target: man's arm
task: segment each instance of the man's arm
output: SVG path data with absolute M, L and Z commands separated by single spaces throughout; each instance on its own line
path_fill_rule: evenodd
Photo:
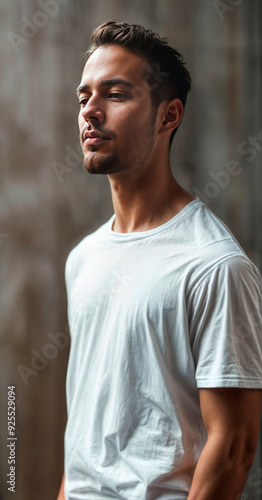
M 199 389 L 202 416 L 207 432 L 207 442 L 202 452 L 195 470 L 188 500 L 236 500 L 243 490 L 248 472 L 255 458 L 259 431 L 261 408 L 261 391 L 253 389 L 227 388 L 220 388 L 216 389 Z
M 63 475 L 61 486 L 59 492 L 57 499 L 58 500 L 65 500 L 64 491 L 64 485 L 65 479 L 65 475 Z

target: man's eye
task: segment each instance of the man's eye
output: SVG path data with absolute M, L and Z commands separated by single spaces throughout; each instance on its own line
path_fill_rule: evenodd
M 128 96 L 125 94 L 118 92 L 111 92 L 109 95 L 109 97 L 111 97 L 115 99 L 119 99 L 124 100 L 122 99 L 127 99 Z
M 81 106 L 83 106 L 84 107 L 88 101 L 88 98 L 83 99 L 79 100 L 80 107 Z
M 128 95 L 124 94 L 125 93 L 115 92 L 111 92 L 108 96 L 109 98 L 120 101 L 124 100 L 128 98 Z M 84 97 L 86 98 L 80 99 L 78 101 L 81 107 L 85 107 L 90 98 L 91 97 Z

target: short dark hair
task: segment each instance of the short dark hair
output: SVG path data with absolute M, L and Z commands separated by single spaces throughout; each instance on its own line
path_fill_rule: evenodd
M 150 71 L 147 75 L 147 80 L 151 90 L 152 102 L 156 109 L 165 100 L 171 100 L 175 98 L 179 98 L 185 108 L 188 93 L 191 88 L 191 76 L 185 65 L 184 59 L 180 53 L 169 45 L 166 38 L 162 38 L 157 34 L 147 29 L 140 25 L 120 22 L 109 21 L 97 27 L 92 34 L 91 39 L 92 44 L 86 53 L 86 60 L 90 57 L 97 48 L 104 45 L 118 45 L 130 50 L 137 54 L 142 56 L 149 64 Z M 172 131 L 170 142 L 170 147 L 174 136 L 178 127 Z M 154 84 L 149 82 L 154 80 Z

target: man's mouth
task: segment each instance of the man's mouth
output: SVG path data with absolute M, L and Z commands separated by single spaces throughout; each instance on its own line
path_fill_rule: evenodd
M 85 131 L 83 135 L 83 143 L 89 145 L 95 145 L 100 143 L 106 140 L 108 140 L 110 139 L 102 134 L 102 133 L 93 130 L 91 131 Z
M 102 142 L 106 140 L 108 140 L 108 138 L 96 137 L 88 137 L 84 140 L 84 144 L 90 145 L 94 145 Z

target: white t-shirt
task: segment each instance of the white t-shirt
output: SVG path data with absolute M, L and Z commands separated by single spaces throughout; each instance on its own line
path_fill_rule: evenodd
M 199 199 L 195 199 L 169 221 L 151 230 L 129 233 L 119 233 L 112 231 L 113 216 L 96 231 L 83 239 L 69 254 L 66 265 L 66 282 L 68 297 L 68 315 L 71 337 L 71 345 L 66 383 L 68 418 L 65 436 L 65 500 L 125 499 L 130 500 L 183 500 L 187 498 L 194 470 L 206 439 L 205 431 L 200 410 L 198 388 L 229 387 L 262 388 L 261 276 L 227 228 Z

